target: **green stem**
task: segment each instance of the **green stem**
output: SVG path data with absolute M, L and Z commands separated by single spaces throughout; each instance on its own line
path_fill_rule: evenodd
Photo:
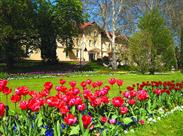
M 15 104 L 15 113 L 16 111 L 16 102 Z
M 6 95 L 6 104 L 8 107 L 8 95 Z
M 83 114 L 79 113 L 79 123 L 81 130 L 83 136 L 85 132 L 84 133 L 84 129 L 82 121 L 82 115 Z

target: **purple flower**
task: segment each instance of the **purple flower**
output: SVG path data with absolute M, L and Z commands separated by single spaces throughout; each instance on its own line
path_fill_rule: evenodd
M 116 122 L 116 120 L 114 119 L 110 119 L 109 122 L 111 124 L 115 124 Z

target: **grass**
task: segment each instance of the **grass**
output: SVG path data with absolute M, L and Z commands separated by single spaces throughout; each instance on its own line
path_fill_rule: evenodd
M 159 121 L 155 124 L 151 125 L 145 125 L 141 127 L 136 129 L 135 133 L 130 132 L 125 136 L 182 136 L 183 132 L 183 119 L 182 121 L 183 117 L 183 113 L 180 111 L 178 111 L 174 113 Z
M 67 75 L 58 77 L 46 78 L 31 79 L 11 80 L 9 81 L 8 86 L 14 90 L 18 87 L 23 85 L 28 87 L 31 90 L 41 91 L 43 88 L 43 84 L 48 81 L 51 81 L 54 85 L 55 86 L 59 85 L 59 79 L 63 78 L 69 82 L 74 80 L 75 81 L 80 82 L 87 79 L 91 79 L 94 81 L 101 80 L 106 84 L 108 83 L 108 79 L 113 77 L 118 78 L 124 80 L 124 84 L 122 88 L 120 89 L 125 92 L 126 87 L 135 83 L 145 81 L 153 81 L 151 80 L 160 81 L 158 80 L 164 81 L 173 80 L 178 81 L 182 81 L 183 79 L 183 75 L 179 72 L 171 72 L 169 73 L 160 74 L 154 75 L 149 75 L 129 74 L 95 74 L 91 75 L 83 74 L 78 75 L 72 74 Z M 182 129 L 183 123 L 183 113 L 181 112 L 177 112 L 175 113 L 153 125 L 145 125 L 141 127 L 136 129 L 135 133 L 128 133 L 127 136 L 151 136 L 155 135 L 162 136 L 181 136 L 183 133 L 183 127 Z M 116 96 L 119 95 L 119 91 L 117 87 L 118 86 L 113 86 L 111 91 L 109 93 L 110 97 Z M 53 90 L 52 90 L 52 94 L 53 94 L 57 91 Z M 5 101 L 5 98 L 3 98 L 3 101 Z M 14 105 L 9 106 L 12 108 L 13 106 Z
M 68 82 L 73 81 L 77 81 L 78 84 L 82 81 L 89 79 L 93 79 L 91 80 L 96 81 L 100 80 L 104 82 L 104 84 L 107 84 L 109 78 L 118 78 L 123 80 L 124 82 L 124 84 L 122 88 L 121 89 L 123 92 L 126 88 L 126 87 L 135 83 L 145 81 L 153 81 L 151 80 L 160 81 L 166 81 L 170 80 L 181 81 L 183 80 L 183 74 L 182 74 L 179 72 L 174 72 L 176 73 L 172 73 L 153 75 L 148 75 L 130 74 L 92 74 L 94 75 L 88 74 L 90 75 L 84 74 L 78 75 L 72 74 L 51 78 L 46 78 L 30 79 L 10 80 L 8 84 L 9 87 L 15 89 L 18 87 L 23 85 L 28 87 L 29 89 L 34 90 L 41 91 L 45 82 L 50 81 L 56 86 L 57 85 L 59 85 L 59 79 L 63 78 L 64 79 Z M 112 92 L 110 92 L 110 96 L 114 96 L 119 95 L 118 89 L 117 86 L 113 86 L 112 88 Z

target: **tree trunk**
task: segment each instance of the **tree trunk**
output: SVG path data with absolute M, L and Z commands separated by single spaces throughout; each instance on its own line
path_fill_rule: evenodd
M 112 69 L 115 70 L 117 69 L 117 61 L 115 49 L 115 36 L 113 36 L 112 45 L 112 60 L 111 65 L 112 63 Z

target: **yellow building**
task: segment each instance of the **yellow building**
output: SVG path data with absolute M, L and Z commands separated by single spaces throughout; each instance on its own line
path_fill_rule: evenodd
M 60 43 L 57 39 L 57 56 L 60 62 L 61 61 L 87 61 L 96 60 L 105 56 L 108 57 L 110 57 L 111 51 L 111 45 L 105 34 L 95 22 L 90 22 L 83 24 L 80 28 L 82 32 L 82 33 L 77 36 L 79 37 L 74 38 L 74 43 L 72 51 L 65 51 L 65 45 Z M 35 51 L 31 54 L 30 55 L 28 59 L 31 60 L 41 60 L 41 55 L 40 50 L 36 50 L 38 51 Z

